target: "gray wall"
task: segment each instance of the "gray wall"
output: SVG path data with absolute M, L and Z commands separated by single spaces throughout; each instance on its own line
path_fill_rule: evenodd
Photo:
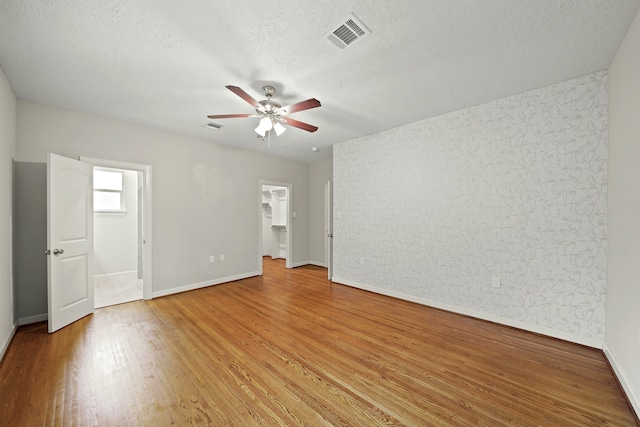
M 45 163 L 15 162 L 15 189 L 16 193 L 15 206 L 14 234 L 16 238 L 14 244 L 14 251 L 15 309 L 16 317 L 23 323 L 28 323 L 33 320 L 43 320 L 42 315 L 47 312 L 47 257 L 43 254 L 47 247 L 47 190 L 46 186 L 47 178 L 47 168 Z
M 17 103 L 16 98 L 1 68 L 0 69 L 0 358 L 3 354 L 13 333 L 15 321 L 14 308 L 12 254 L 13 189 L 13 175 L 14 171 L 13 162 L 16 146 L 16 125 Z
M 293 221 L 293 264 L 306 263 L 309 259 L 309 168 L 308 164 L 233 148 L 226 146 L 20 100 L 18 104 L 17 122 L 18 136 L 16 159 L 21 162 L 46 162 L 46 153 L 51 152 L 73 158 L 84 156 L 151 165 L 153 170 L 153 292 L 169 292 L 173 289 L 241 275 L 255 274 L 258 270 L 259 254 L 259 179 L 291 183 L 293 187 L 293 209 L 298 215 Z M 225 254 L 226 261 L 209 263 L 209 255 Z M 29 317 L 46 312 L 46 304 L 40 313 L 26 313 Z M 34 259 L 40 255 L 34 252 Z
M 609 144 L 608 207 L 609 211 L 608 236 L 609 240 L 607 282 L 607 305 L 605 349 L 627 393 L 635 407 L 636 413 L 640 415 L 640 209 L 640 54 L 640 14 L 638 14 L 619 49 L 609 69 L 610 89 Z
M 332 159 L 311 163 L 309 166 L 309 188 L 310 222 L 309 236 L 310 248 L 310 262 L 316 265 L 326 266 L 325 245 L 325 183 L 332 180 Z
M 334 146 L 334 281 L 371 287 L 393 295 L 405 297 L 484 318 L 599 347 L 604 339 L 607 229 L 607 72 L 601 72 L 357 139 Z M 492 277 L 501 279 L 501 288 L 492 287 Z

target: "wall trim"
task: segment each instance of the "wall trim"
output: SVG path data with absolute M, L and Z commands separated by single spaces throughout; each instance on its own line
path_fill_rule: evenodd
M 310 263 L 311 262 L 307 260 L 305 261 L 304 261 L 292 263 L 291 267 L 293 268 L 300 267 L 305 265 L 309 265 Z
M 578 344 L 599 349 L 603 349 L 603 342 L 599 340 L 577 336 L 575 335 L 527 323 L 480 312 L 462 307 L 455 306 L 434 301 L 429 299 L 417 297 L 381 288 L 362 284 L 346 279 L 334 276 L 332 279 L 333 282 L 372 292 L 404 300 L 439 309 L 504 325 L 547 336 Z
M 603 343 L 603 351 L 617 379 L 624 391 L 627 399 L 634 411 L 637 418 L 640 419 L 640 397 L 635 395 L 631 387 L 629 386 L 629 382 L 626 378 L 623 372 L 620 368 L 613 355 L 606 343 Z
M 152 296 L 153 298 L 171 295 L 174 294 L 198 289 L 211 286 L 235 281 L 257 276 L 259 275 L 258 271 L 251 272 L 215 279 L 205 281 L 197 283 L 182 286 L 160 291 L 153 292 Z
M 3 343 L 1 348 L 0 349 L 0 363 L 3 359 L 7 349 L 13 338 L 17 329 L 17 324 L 14 323 L 7 337 Z
M 130 270 L 128 271 L 116 272 L 112 273 L 108 273 L 104 274 L 94 275 L 94 277 L 103 277 L 120 275 L 125 274 L 133 273 L 137 273 L 137 270 Z
M 322 262 L 313 261 L 309 261 L 309 264 L 314 265 L 320 267 L 327 268 L 326 263 Z
M 326 267 L 325 263 L 313 261 L 306 260 L 308 261 L 303 261 L 294 263 L 292 264 L 292 268 L 300 267 L 303 266 L 308 265 L 312 265 L 321 267 L 326 268 Z
M 18 320 L 18 324 L 19 326 L 40 322 L 49 320 L 48 319 L 48 313 L 43 313 L 41 314 L 24 317 L 19 318 Z

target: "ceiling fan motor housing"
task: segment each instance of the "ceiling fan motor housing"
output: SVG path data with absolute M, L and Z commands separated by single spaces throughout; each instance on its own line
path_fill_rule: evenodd
M 281 104 L 278 103 L 269 99 L 265 100 L 262 100 L 258 102 L 263 108 L 261 109 L 256 107 L 256 111 L 260 114 L 274 114 L 281 108 Z
M 282 107 L 281 104 L 271 100 L 271 97 L 275 94 L 276 90 L 275 87 L 268 85 L 262 87 L 262 89 L 267 99 L 259 101 L 257 102 L 264 108 L 256 108 L 256 111 L 261 115 L 265 115 L 274 116 L 278 110 Z

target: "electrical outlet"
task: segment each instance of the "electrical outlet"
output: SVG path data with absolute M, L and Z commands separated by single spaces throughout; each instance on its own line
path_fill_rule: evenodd
M 215 255 L 211 255 L 210 258 L 210 263 L 214 263 L 215 261 Z
M 492 279 L 491 286 L 494 288 L 500 288 L 501 286 L 501 281 L 500 277 L 493 276 Z
M 225 256 L 226 255 L 222 254 L 220 256 L 220 261 L 224 261 L 225 260 Z

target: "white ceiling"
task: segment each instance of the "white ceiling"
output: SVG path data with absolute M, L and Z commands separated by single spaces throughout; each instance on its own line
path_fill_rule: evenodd
M 310 162 L 331 157 L 332 144 L 482 103 L 608 68 L 619 44 L 640 7 L 640 0 L 309 0 L 285 1 L 189 0 L 1 0 L 0 5 L 0 64 L 19 98 L 284 157 Z M 254 108 L 225 88 L 225 84 L 239 86 L 260 101 L 262 85 L 271 84 L 278 89 L 274 99 L 284 105 L 314 97 L 322 101 L 322 107 L 293 114 L 292 118 L 320 127 L 315 134 L 292 128 L 279 137 L 272 136 L 270 149 L 253 131 L 257 118 L 216 120 L 226 127 L 218 131 L 203 128 L 209 114 L 252 113 Z M 372 33 L 342 51 L 322 36 L 353 13 Z M 311 152 L 313 146 L 321 147 L 319 152 Z

